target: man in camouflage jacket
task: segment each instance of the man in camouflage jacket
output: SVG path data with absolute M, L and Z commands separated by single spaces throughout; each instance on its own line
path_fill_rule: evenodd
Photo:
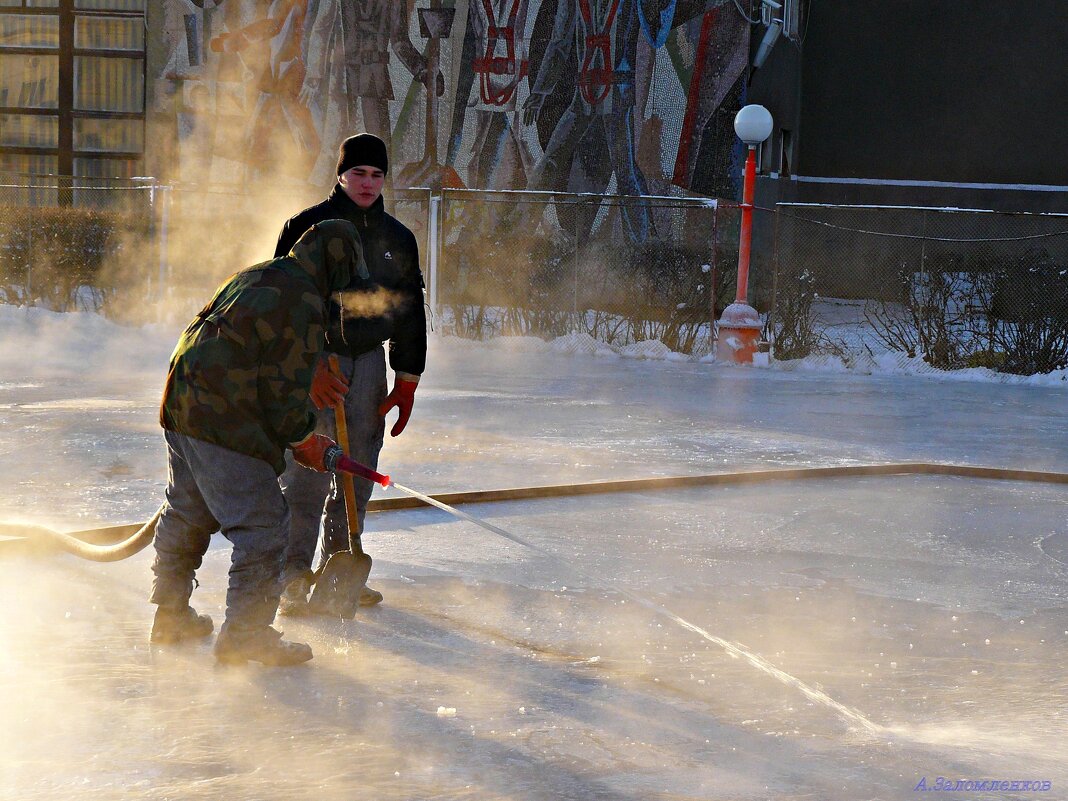
M 285 450 L 291 449 L 298 464 L 324 472 L 324 452 L 334 441 L 313 432 L 316 420 L 309 407 L 309 388 L 324 343 L 331 296 L 367 270 L 356 227 L 344 220 L 328 220 L 311 227 L 285 256 L 248 268 L 229 279 L 184 331 L 173 353 L 161 408 L 161 420 L 168 446 L 169 479 L 164 510 L 156 530 L 152 602 L 158 605 L 152 633 L 153 643 L 170 643 L 211 633 L 212 622 L 188 606 L 195 575 L 213 532 L 220 531 L 233 545 L 225 621 L 214 650 L 221 662 L 242 662 L 252 659 L 269 664 L 291 664 L 312 658 L 308 645 L 284 642 L 271 626 L 276 612 L 289 527 L 289 509 L 276 480 L 285 467 Z

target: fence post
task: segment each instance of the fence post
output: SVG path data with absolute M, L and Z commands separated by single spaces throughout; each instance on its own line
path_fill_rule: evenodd
M 766 324 L 767 336 L 764 338 L 772 340 L 769 348 L 770 358 L 774 357 L 775 339 L 773 332 L 773 325 L 776 320 L 778 311 L 777 298 L 778 283 L 780 271 L 780 263 L 779 259 L 781 243 L 780 238 L 780 222 L 781 216 L 778 202 L 774 208 L 772 268 L 772 293 L 771 302 Z
M 574 269 L 573 284 L 573 312 L 572 319 L 573 331 L 577 333 L 579 329 L 578 318 L 578 309 L 579 265 L 579 226 L 582 197 L 574 204 L 575 212 L 573 216 L 574 228 L 574 252 L 573 265 Z
M 922 315 L 922 323 L 925 330 L 929 330 L 930 321 L 927 317 L 931 307 L 930 299 L 931 285 L 926 265 L 926 256 L 928 225 L 928 213 L 926 209 L 922 213 L 922 231 L 919 278 L 920 306 L 920 311 Z M 927 337 L 921 337 L 921 342 L 925 341 Z
M 717 199 L 713 207 L 712 244 L 710 266 L 710 304 L 709 311 L 710 315 L 709 340 L 710 353 L 714 353 L 717 330 L 716 305 L 717 293 L 717 266 L 718 254 L 719 212 L 720 206 Z
M 32 296 L 32 276 L 33 264 L 34 234 L 33 217 L 31 214 L 26 230 L 27 235 L 25 256 L 26 262 L 26 273 L 24 301 L 23 305 L 30 305 L 30 300 Z M 32 183 L 34 178 L 27 179 Z
M 435 194 L 433 190 L 428 190 L 429 194 L 428 207 L 428 228 L 427 232 L 428 240 L 427 246 L 428 254 L 427 264 L 429 277 L 428 284 L 428 301 L 432 319 L 438 312 L 438 297 L 440 254 L 440 243 L 441 239 L 439 234 L 440 218 L 441 195 Z
M 157 299 L 162 299 L 166 285 L 169 281 L 168 250 L 169 216 L 169 186 L 154 185 L 153 192 L 159 192 L 160 211 L 159 259 L 158 272 Z

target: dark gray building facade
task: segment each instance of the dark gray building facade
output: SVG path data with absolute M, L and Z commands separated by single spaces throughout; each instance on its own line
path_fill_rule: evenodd
M 762 152 L 757 202 L 767 206 L 779 201 L 824 203 L 940 206 L 1040 212 L 1068 212 L 1068 6 L 1064 0 L 1009 2 L 1002 0 L 806 0 L 798 10 L 796 38 L 780 37 L 763 66 L 752 71 L 747 101 L 765 105 L 775 117 L 775 130 Z M 765 28 L 756 25 L 751 40 L 755 55 Z

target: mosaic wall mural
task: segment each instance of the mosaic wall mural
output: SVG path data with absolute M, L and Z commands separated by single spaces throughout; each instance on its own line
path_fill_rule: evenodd
M 271 176 L 329 186 L 339 140 L 363 129 L 380 135 L 391 144 L 393 186 L 433 184 L 488 189 L 528 189 L 629 194 L 671 194 L 674 187 L 714 196 L 735 196 L 739 158 L 731 124 L 744 94 L 750 28 L 732 0 L 459 0 L 455 4 L 427 0 L 162 0 L 162 51 L 149 55 L 153 123 L 173 179 L 241 183 Z M 639 208 L 624 216 L 628 235 L 640 241 L 648 224 Z

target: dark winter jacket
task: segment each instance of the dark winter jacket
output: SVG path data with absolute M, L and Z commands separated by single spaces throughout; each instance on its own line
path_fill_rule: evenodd
M 324 344 L 329 295 L 350 284 L 354 275 L 368 276 L 358 235 L 350 223 L 334 219 L 314 226 L 293 246 L 291 255 L 265 262 L 237 273 L 218 289 L 214 297 L 183 332 L 172 355 L 161 407 L 161 425 L 166 429 L 268 461 L 279 475 L 284 470 L 284 449 L 308 435 L 316 425 L 308 397 L 314 369 Z
M 285 254 L 308 227 L 324 219 L 345 219 L 355 224 L 362 240 L 370 278 L 356 276 L 343 295 L 343 308 L 333 310 L 327 337 L 326 351 L 354 357 L 372 350 L 388 340 L 390 364 L 395 371 L 421 375 L 425 368 L 427 342 L 422 275 L 419 268 L 418 245 L 411 231 L 385 211 L 381 196 L 368 210 L 363 210 L 348 197 L 338 184 L 326 200 L 299 213 L 286 222 L 279 237 L 275 256 Z

